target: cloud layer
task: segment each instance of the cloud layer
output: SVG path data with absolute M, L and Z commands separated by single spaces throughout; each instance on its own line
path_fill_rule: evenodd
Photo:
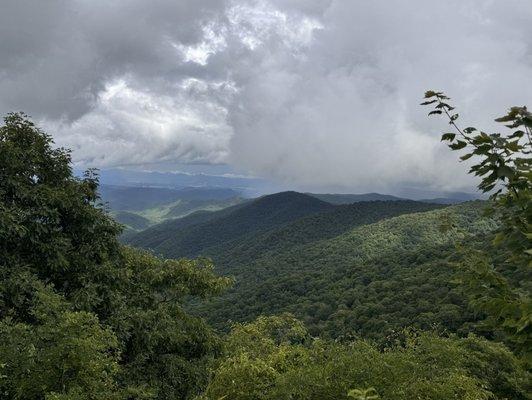
M 438 1 L 252 0 L 61 1 L 51 0 L 41 7 L 28 0 L 6 0 L 0 20 L 0 112 L 24 110 L 42 122 L 59 144 L 73 148 L 77 164 L 90 166 L 120 166 L 153 163 L 229 163 L 238 169 L 298 187 L 315 190 L 388 191 L 405 186 L 447 190 L 461 189 L 472 185 L 463 165 L 439 143 L 438 131 L 446 128 L 443 122 L 426 119 L 426 112 L 418 104 L 424 90 L 434 88 L 447 91 L 457 102 L 466 122 L 493 128 L 490 121 L 510 105 L 530 103 L 532 90 L 532 3 L 527 0 L 492 1 L 462 0 Z

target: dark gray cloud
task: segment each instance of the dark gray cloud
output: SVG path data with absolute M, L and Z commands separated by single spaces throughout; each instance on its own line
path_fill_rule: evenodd
M 467 122 L 492 127 L 491 120 L 511 105 L 531 103 L 532 65 L 530 57 L 532 38 L 532 2 L 528 1 L 381 1 L 339 1 L 331 1 L 318 19 L 322 27 L 314 31 L 310 43 L 296 53 L 292 46 L 279 46 L 276 36 L 255 51 L 254 71 L 242 66 L 239 105 L 231 110 L 231 124 L 235 132 L 231 144 L 233 162 L 280 179 L 310 188 L 331 186 L 367 190 L 384 190 L 405 184 L 446 189 L 466 187 L 471 184 L 465 173 L 466 165 L 457 163 L 456 158 L 439 141 L 438 129 L 448 129 L 444 123 L 427 119 L 425 110 L 418 105 L 423 91 L 432 88 L 444 90 L 454 97 Z
M 45 116 L 53 118 L 66 117 L 70 120 L 79 118 L 94 107 L 99 95 L 110 81 L 127 76 L 134 82 L 156 79 L 170 85 L 187 75 L 186 65 L 176 46 L 195 44 L 203 39 L 203 28 L 207 22 L 223 18 L 225 5 L 223 0 L 189 0 L 185 1 L 159 0 L 144 1 L 62 0 L 37 1 L 33 0 L 3 0 L 1 4 L 0 21 L 0 94 L 0 112 L 23 108 L 36 117 Z
M 417 105 L 424 89 L 439 88 L 453 95 L 468 123 L 488 124 L 509 105 L 530 103 L 532 84 L 532 2 L 525 0 L 376 1 L 314 0 L 208 0 L 50 1 L 2 0 L 0 20 L 0 113 L 23 109 L 44 124 L 59 144 L 73 148 L 77 164 L 107 166 L 184 163 L 230 163 L 239 169 L 306 189 L 385 190 L 401 185 L 424 186 L 436 189 L 459 189 L 471 184 L 462 165 L 439 143 L 437 131 L 446 125 L 426 118 L 426 111 Z

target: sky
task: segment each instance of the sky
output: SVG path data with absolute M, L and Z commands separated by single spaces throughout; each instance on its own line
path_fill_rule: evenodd
M 492 121 L 512 105 L 532 104 L 532 0 L 144 0 L 0 0 L 0 114 L 23 110 L 54 138 L 57 145 L 71 148 L 76 168 L 93 167 L 234 174 L 262 177 L 280 185 L 302 190 L 356 192 L 375 191 L 393 193 L 404 187 L 441 191 L 472 191 L 476 181 L 467 174 L 468 166 L 438 140 L 442 131 L 450 130 L 445 121 L 427 117 L 427 110 L 419 105 L 425 89 L 445 90 L 458 108 L 463 126 L 475 125 L 490 130 L 499 129 Z

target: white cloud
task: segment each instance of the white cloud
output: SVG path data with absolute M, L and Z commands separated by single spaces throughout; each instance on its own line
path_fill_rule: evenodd
M 418 105 L 424 90 L 433 88 L 448 91 L 459 107 L 465 123 L 493 128 L 491 121 L 510 105 L 530 103 L 532 88 L 532 1 L 461 0 L 439 1 L 359 0 L 174 0 L 93 2 L 53 0 L 38 10 L 29 3 L 7 0 L 0 21 L 0 68 L 0 111 L 25 110 L 42 121 L 60 144 L 73 148 L 76 163 L 86 166 L 110 166 L 152 163 L 229 162 L 244 172 L 264 176 L 298 188 L 388 191 L 406 185 L 442 189 L 458 189 L 472 186 L 465 167 L 439 141 L 439 131 L 448 129 L 444 122 L 426 118 L 426 110 Z
M 84 166 L 91 165 L 101 166 L 135 165 L 153 162 L 197 162 L 220 163 L 226 160 L 231 129 L 225 122 L 227 110 L 215 103 L 205 99 L 213 84 L 197 81 L 189 81 L 181 87 L 176 87 L 175 95 L 169 96 L 145 92 L 131 87 L 122 79 L 108 84 L 100 94 L 93 110 L 73 122 L 65 121 L 47 121 L 43 122 L 50 132 L 55 132 L 58 144 L 73 149 L 73 156 L 77 163 Z M 229 88 L 227 95 L 231 95 Z
M 212 23 L 204 26 L 203 29 L 203 39 L 199 43 L 191 45 L 176 44 L 175 46 L 181 53 L 182 57 L 185 62 L 194 62 L 203 66 L 207 65 L 209 56 L 223 50 L 227 45 L 224 35 L 224 31 L 223 26 L 219 27 Z M 220 32 L 216 32 L 219 28 Z
M 428 119 L 419 102 L 424 90 L 432 88 L 444 90 L 453 95 L 469 121 L 492 127 L 491 120 L 512 104 L 520 104 L 530 100 L 532 68 L 530 61 L 531 29 L 525 18 L 508 26 L 514 13 L 532 15 L 532 3 L 518 0 L 509 3 L 461 1 L 440 2 L 424 1 L 401 2 L 397 1 L 333 1 L 320 18 L 323 29 L 315 30 L 312 42 L 304 51 L 304 56 L 294 55 L 292 46 L 267 43 L 255 49 L 253 73 L 246 69 L 236 81 L 241 90 L 238 107 L 231 108 L 231 123 L 235 131 L 231 144 L 232 162 L 256 172 L 306 187 L 332 187 L 361 190 L 384 190 L 407 184 L 440 189 L 460 189 L 471 185 L 472 179 L 465 174 L 466 166 L 457 162 L 457 157 L 440 144 L 438 129 L 449 129 L 441 122 Z M 277 31 L 284 32 L 282 24 Z

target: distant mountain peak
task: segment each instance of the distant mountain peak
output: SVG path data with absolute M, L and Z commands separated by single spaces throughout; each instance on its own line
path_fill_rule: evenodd
M 305 194 L 292 191 L 287 191 L 264 196 L 223 210 L 211 213 L 208 219 L 192 225 L 187 224 L 185 229 L 182 228 L 183 220 L 177 220 L 154 226 L 132 238 L 128 243 L 153 248 L 155 242 L 149 238 L 156 232 L 159 238 L 157 241 L 158 251 L 164 252 L 175 257 L 200 255 L 203 250 L 221 243 L 229 242 L 245 235 L 251 235 L 284 225 L 295 220 L 309 215 L 331 210 L 335 208 L 335 206 Z M 149 241 L 150 245 L 145 246 Z
M 371 192 L 373 193 L 353 194 L 345 194 L 325 193 L 321 194 L 311 193 L 306 194 L 326 202 L 337 205 L 344 204 L 350 204 L 359 202 L 370 201 L 389 201 L 406 200 L 403 198 L 397 197 L 392 195 L 388 195 L 377 193 Z
M 288 202 L 299 201 L 306 201 L 314 203 L 325 203 L 324 201 L 312 195 L 304 193 L 293 191 L 284 191 L 276 193 L 265 195 L 258 198 L 257 197 L 257 201 L 280 201 L 280 202 L 284 201 Z

